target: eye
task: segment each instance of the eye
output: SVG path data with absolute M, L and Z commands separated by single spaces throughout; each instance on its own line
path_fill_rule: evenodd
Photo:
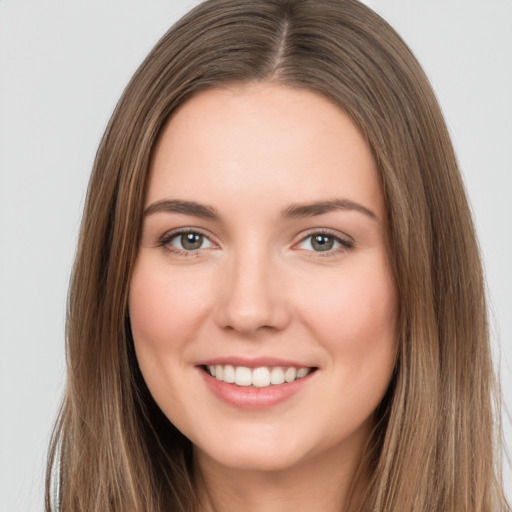
M 182 231 L 177 233 L 171 234 L 162 240 L 161 245 L 168 247 L 171 250 L 178 252 L 190 252 L 213 247 L 215 245 L 206 236 L 199 232 L 191 231 Z
M 339 249 L 352 249 L 353 245 L 352 243 L 325 232 L 317 232 L 305 237 L 297 246 L 300 249 L 317 252 L 334 252 Z

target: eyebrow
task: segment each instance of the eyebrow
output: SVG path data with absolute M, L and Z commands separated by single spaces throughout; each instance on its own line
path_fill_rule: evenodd
M 172 199 L 174 200 L 163 200 L 150 204 L 144 211 L 144 216 L 146 216 L 162 212 L 171 213 L 175 213 L 194 216 L 214 220 L 218 220 L 220 217 L 216 209 L 212 207 L 191 201 L 179 200 Z
M 355 211 L 363 214 L 374 220 L 377 220 L 377 215 L 370 209 L 356 202 L 346 199 L 332 199 L 332 200 L 316 202 L 304 204 L 293 204 L 282 211 L 281 216 L 283 218 L 298 218 L 315 216 L 339 210 Z
M 334 199 L 330 200 L 308 203 L 293 204 L 282 210 L 280 217 L 286 219 L 312 217 L 339 210 L 354 211 L 361 213 L 374 220 L 378 217 L 373 211 L 362 205 L 353 201 L 346 199 Z M 167 213 L 175 213 L 194 216 L 211 220 L 220 220 L 220 216 L 216 209 L 210 206 L 191 201 L 171 199 L 154 202 L 144 210 L 144 216 L 148 216 L 153 214 L 162 212 Z

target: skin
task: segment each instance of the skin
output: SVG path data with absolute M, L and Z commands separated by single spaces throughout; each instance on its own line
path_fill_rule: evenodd
M 374 159 L 360 132 L 342 111 L 317 93 L 266 83 L 203 91 L 184 104 L 167 124 L 156 147 L 150 171 L 142 239 L 130 287 L 130 317 L 138 361 L 150 391 L 167 417 L 193 442 L 200 489 L 207 509 L 222 511 L 342 511 L 372 426 L 372 414 L 384 395 L 392 373 L 396 352 L 397 292 L 389 260 L 386 232 L 386 209 Z M 248 411 L 220 400 L 205 383 L 204 371 L 196 365 L 203 360 L 233 356 L 283 358 L 317 369 L 294 395 L 275 405 Z M 192 212 L 156 211 L 154 205 L 166 200 L 192 201 L 215 209 L 219 218 L 205 218 Z M 343 207 L 305 216 L 282 215 L 292 205 L 331 201 L 344 199 Z M 174 230 L 184 228 L 205 236 L 199 249 L 186 251 Z M 327 251 L 314 250 L 311 235 L 323 234 L 340 239 Z

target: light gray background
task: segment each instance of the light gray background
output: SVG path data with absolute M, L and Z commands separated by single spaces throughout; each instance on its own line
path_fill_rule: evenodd
M 44 463 L 46 448 L 64 383 L 64 318 L 66 291 L 88 176 L 99 139 L 122 89 L 145 55 L 173 21 L 198 2 L 189 0 L 0 0 L 0 512 L 26 512 L 42 510 Z M 500 361 L 505 400 L 512 409 L 512 0 L 367 0 L 368 4 L 393 24 L 418 55 L 433 83 L 450 127 L 473 207 L 484 256 L 494 321 L 495 360 Z M 512 444 L 510 420 L 504 419 L 509 451 Z M 506 468 L 507 492 L 512 497 L 512 475 Z

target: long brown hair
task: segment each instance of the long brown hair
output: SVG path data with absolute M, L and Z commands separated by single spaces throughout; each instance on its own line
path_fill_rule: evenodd
M 484 287 L 479 254 L 470 212 L 448 132 L 428 81 L 410 50 L 390 26 L 368 8 L 354 0 L 210 0 L 199 5 L 168 31 L 141 65 L 120 99 L 99 147 L 89 187 L 68 301 L 67 342 L 68 379 L 64 401 L 55 429 L 48 465 L 46 510 L 97 512 L 139 510 L 155 512 L 163 510 L 188 511 L 200 509 L 194 489 L 190 442 L 168 421 L 148 393 L 134 354 L 127 303 L 130 278 L 139 243 L 143 205 L 150 158 L 161 128 L 180 105 L 198 91 L 227 84 L 264 80 L 317 92 L 341 107 L 359 127 L 376 159 L 387 205 L 391 254 L 400 297 L 398 360 L 389 390 L 375 414 L 375 426 L 366 461 L 372 479 L 358 500 L 357 510 L 444 512 L 509 510 L 501 486 L 496 428 L 498 412 L 489 346 Z

